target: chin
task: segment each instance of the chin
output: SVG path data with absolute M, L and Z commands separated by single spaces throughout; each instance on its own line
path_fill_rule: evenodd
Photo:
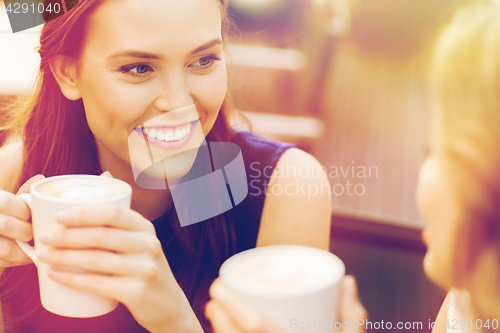
M 435 259 L 432 252 L 428 250 L 424 258 L 423 264 L 423 268 L 426 275 L 432 282 L 442 288 L 447 289 L 451 287 L 449 270 L 447 265 L 438 265 L 435 261 Z
M 195 149 L 191 149 L 156 162 L 151 164 L 151 160 L 148 158 L 135 159 L 137 163 L 131 163 L 131 165 L 136 185 L 145 189 L 149 189 L 166 190 L 171 185 L 175 184 L 191 170 L 196 159 L 199 148 Z
M 197 150 L 192 150 L 170 157 L 155 163 L 149 167 L 144 169 L 143 173 L 152 178 L 171 181 L 177 180 L 183 177 L 189 172 L 193 165 L 196 158 Z

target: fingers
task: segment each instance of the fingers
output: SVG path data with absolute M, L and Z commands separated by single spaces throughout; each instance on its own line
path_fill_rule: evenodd
M 357 285 L 356 281 L 354 277 L 350 275 L 344 277 L 341 283 L 341 290 L 340 301 L 343 306 L 342 309 L 344 310 L 343 313 L 350 318 L 354 319 L 356 317 L 362 319 L 367 319 L 367 314 L 359 298 Z
M 0 215 L 8 215 L 20 220 L 27 221 L 30 219 L 31 215 L 30 209 L 26 203 L 15 195 L 11 193 L 4 191 L 0 191 Z
M 228 320 L 230 319 L 232 327 L 236 328 L 238 332 L 257 333 L 268 333 L 279 332 L 273 330 L 257 312 L 252 308 L 244 303 L 239 299 L 224 285 L 220 279 L 216 279 L 212 285 L 209 292 L 212 298 L 220 308 L 220 310 L 216 310 L 212 313 L 214 320 L 219 321 L 219 325 L 229 325 Z
M 0 267 L 6 267 L 22 265 L 32 263 L 31 259 L 21 250 L 15 241 L 0 236 Z
M 55 266 L 80 269 L 96 273 L 119 276 L 129 276 L 154 277 L 157 273 L 157 267 L 154 262 L 150 261 L 144 256 L 137 255 L 133 256 L 122 255 L 100 250 L 55 250 L 50 248 L 46 250 L 39 250 L 37 254 L 39 260 Z
M 108 276 L 100 274 L 95 274 L 91 272 L 85 273 L 80 273 L 61 270 L 52 268 L 48 272 L 49 277 L 53 280 L 64 285 L 104 296 L 118 301 L 126 305 L 130 311 L 132 305 L 143 304 L 144 299 L 151 299 L 148 295 L 154 295 L 159 292 L 157 289 L 151 294 L 151 288 L 145 280 L 129 276 Z M 165 302 L 164 298 L 161 302 Z
M 23 265 L 31 263 L 31 261 L 18 246 L 14 239 L 29 242 L 33 237 L 32 225 L 28 221 L 31 215 L 29 207 L 22 199 L 11 193 L 4 191 L 0 191 L 0 267 L 5 267 Z M 31 178 L 25 183 L 21 187 L 17 193 L 20 194 L 28 192 L 31 185 L 35 182 L 44 178 L 41 174 Z
M 45 244 L 55 248 L 86 249 L 93 249 L 97 248 L 120 253 L 151 253 L 154 257 L 163 253 L 161 244 L 157 238 L 145 233 L 138 233 L 120 229 L 101 227 L 94 227 L 92 228 L 67 228 L 41 234 L 39 239 Z
M 0 235 L 8 238 L 21 240 L 26 242 L 30 241 L 33 237 L 32 225 L 28 222 L 18 219 L 12 216 L 6 215 L 0 215 Z
M 227 313 L 221 305 L 216 301 L 211 300 L 207 304 L 205 310 L 205 315 L 210 321 L 214 329 L 214 333 L 240 333 L 244 332 L 235 327 L 231 319 Z
M 90 273 L 78 273 L 65 271 L 54 269 L 50 269 L 48 272 L 49 277 L 58 282 L 67 286 L 115 299 L 123 303 L 122 295 L 129 293 L 133 288 L 137 289 L 130 279 L 123 277 L 114 277 Z
M 80 227 L 107 226 L 126 230 L 137 231 L 149 230 L 154 232 L 154 227 L 151 222 L 142 217 L 139 213 L 127 208 L 118 207 L 110 205 L 95 205 L 75 208 L 61 212 L 56 215 L 56 220 L 63 225 L 70 227 Z
M 366 320 L 368 317 L 367 313 L 359 298 L 357 284 L 355 278 L 349 275 L 345 276 L 341 282 L 339 299 L 339 303 L 340 307 L 339 316 L 340 322 L 357 322 L 358 319 Z M 365 332 L 364 327 L 360 326 L 360 329 L 344 329 L 342 333 L 361 333 Z

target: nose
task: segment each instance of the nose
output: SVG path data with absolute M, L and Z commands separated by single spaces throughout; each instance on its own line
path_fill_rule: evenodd
M 161 112 L 166 112 L 175 110 L 186 106 L 194 104 L 190 89 L 184 73 L 177 71 L 171 71 L 166 74 L 158 88 L 157 97 L 154 104 L 156 109 Z

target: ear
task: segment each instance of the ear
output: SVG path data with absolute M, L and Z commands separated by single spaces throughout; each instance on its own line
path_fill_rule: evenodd
M 79 89 L 77 85 L 77 65 L 76 61 L 72 58 L 67 56 L 57 56 L 49 63 L 51 71 L 61 90 L 64 96 L 70 100 L 77 100 L 81 98 L 81 94 Z

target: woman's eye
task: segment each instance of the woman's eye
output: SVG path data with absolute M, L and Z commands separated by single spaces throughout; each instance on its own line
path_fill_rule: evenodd
M 209 55 L 211 56 L 206 56 L 201 58 L 194 62 L 192 66 L 202 68 L 200 69 L 205 69 L 210 68 L 216 63 L 214 62 L 221 60 L 220 58 L 214 55 Z
M 151 66 L 143 64 L 139 64 L 139 65 L 126 66 L 121 69 L 121 72 L 130 74 L 136 76 L 143 76 L 148 72 L 150 72 L 154 70 Z
M 150 67 L 146 65 L 140 65 L 136 67 L 135 67 L 137 75 L 138 74 L 143 74 L 147 72 Z

